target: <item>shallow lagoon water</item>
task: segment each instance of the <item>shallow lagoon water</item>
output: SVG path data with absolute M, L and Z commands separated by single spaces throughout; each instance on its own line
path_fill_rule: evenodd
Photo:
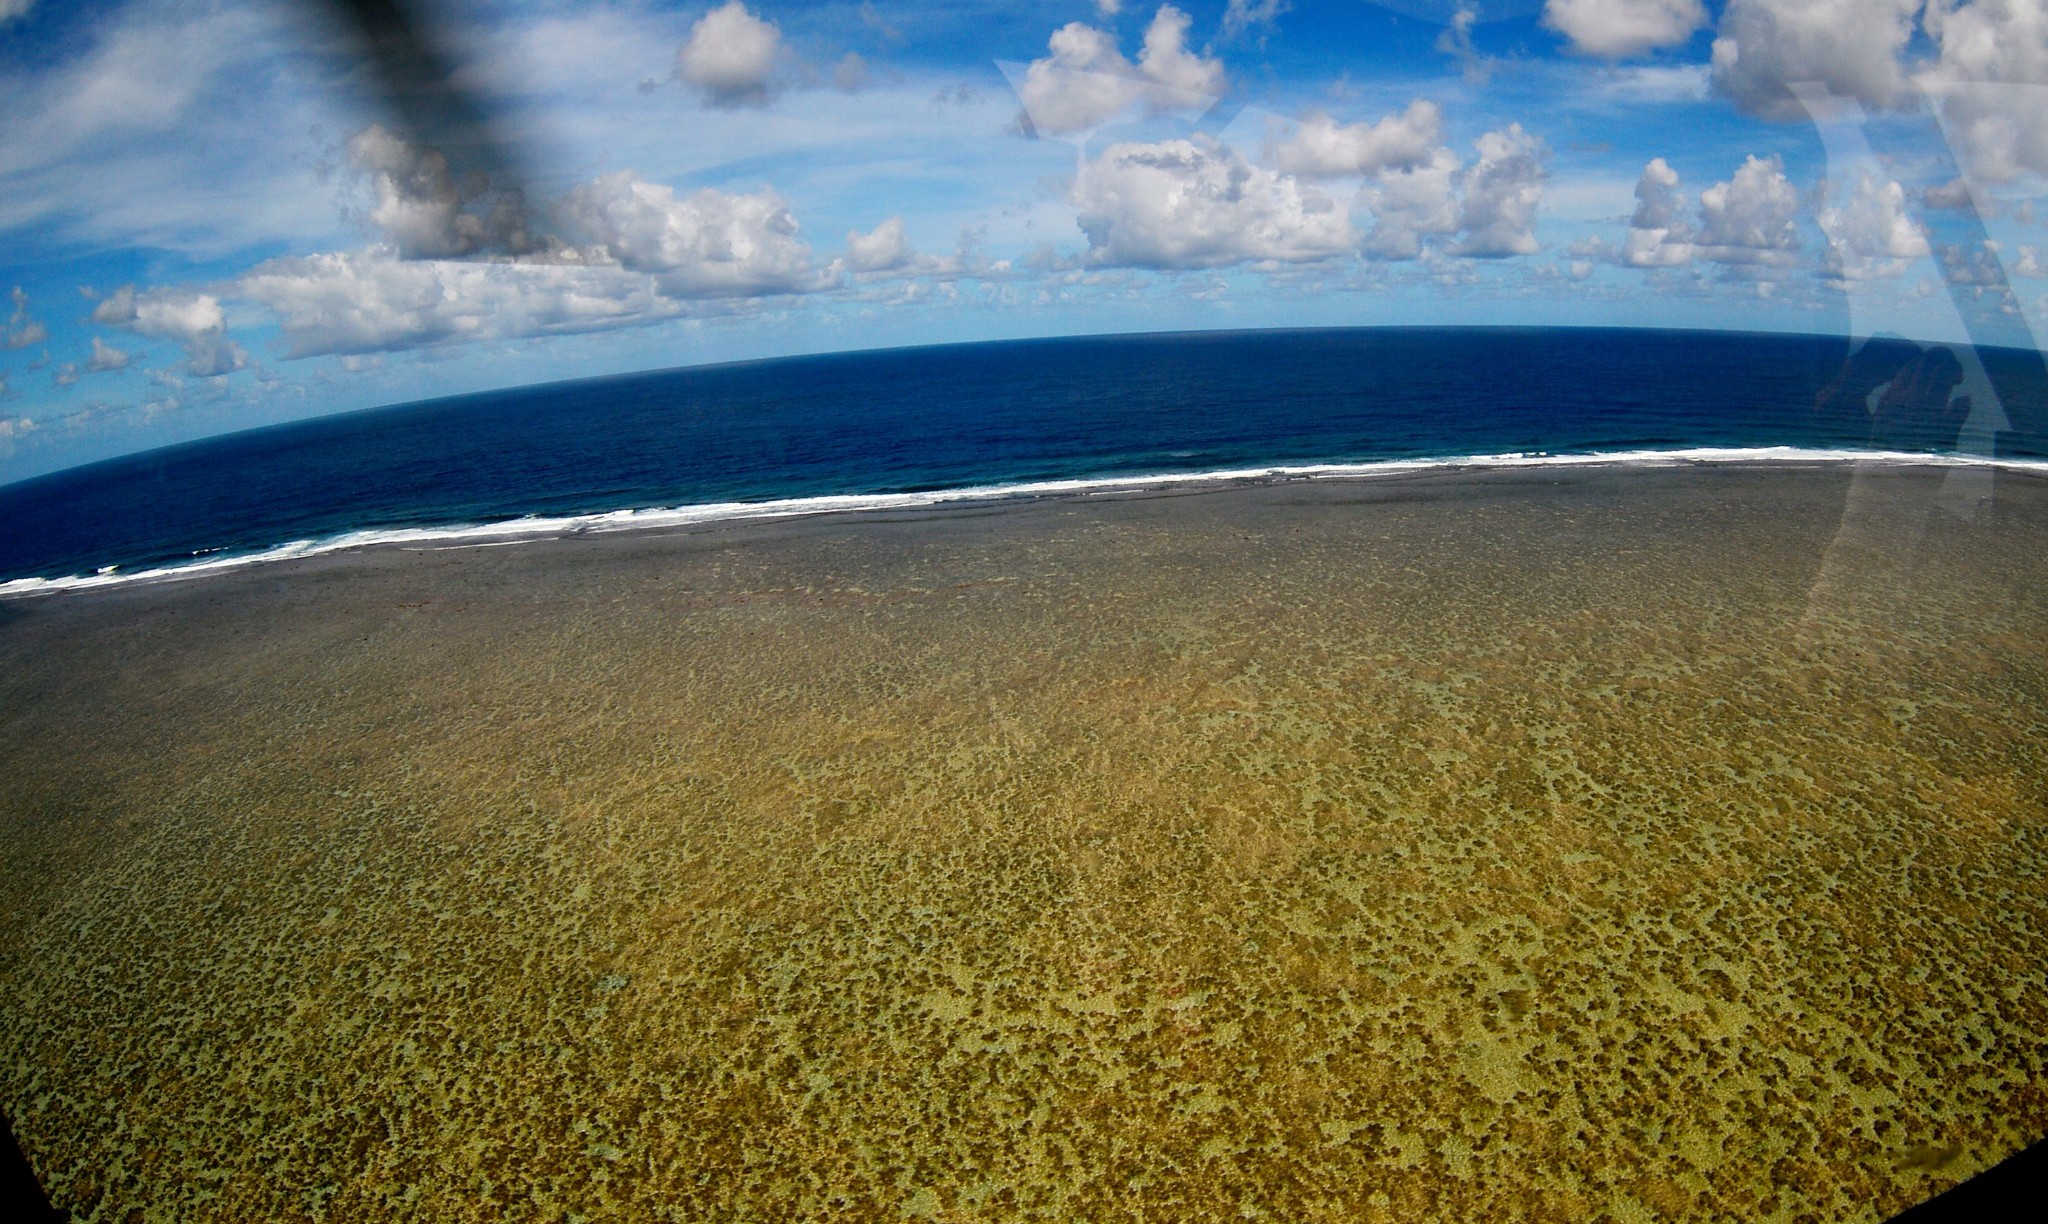
M 207 579 L 0 603 L 0 989 L 0 1100 L 59 1204 L 91 1219 L 1875 1219 L 1925 1197 L 2048 1132 L 2048 480 L 1999 471 L 1732 467 L 1446 473 L 1068 498 L 474 548 L 380 549 L 265 565 Z

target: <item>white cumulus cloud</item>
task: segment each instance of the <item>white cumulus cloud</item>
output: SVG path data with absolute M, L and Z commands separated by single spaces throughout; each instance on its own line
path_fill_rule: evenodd
M 1641 269 L 1677 268 L 1702 260 L 1749 279 L 1769 280 L 1796 263 L 1801 244 L 1797 223 L 1803 208 L 1802 195 L 1786 176 L 1780 158 L 1750 156 L 1728 178 L 1701 191 L 1696 211 L 1690 209 L 1676 170 L 1660 157 L 1647 163 L 1635 189 L 1637 204 L 1619 249 L 1599 237 L 1575 245 L 1572 252 Z M 1905 191 L 1898 183 L 1866 176 L 1835 207 L 1823 210 L 1818 219 L 1830 242 L 1821 262 L 1824 277 L 1887 275 L 1898 262 L 1928 253 L 1923 233 L 1905 209 Z
M 91 316 L 95 323 L 127 330 L 146 337 L 172 340 L 185 347 L 187 372 L 198 377 L 221 376 L 246 367 L 248 353 L 226 336 L 224 312 L 216 296 L 177 288 L 157 288 L 139 292 L 132 286 L 123 286 L 98 303 Z
M 622 170 L 574 190 L 564 202 L 562 213 L 610 258 L 625 269 L 659 275 L 665 294 L 693 297 L 736 296 L 796 292 L 812 284 L 811 256 L 785 201 L 771 190 L 735 195 L 705 188 L 681 197 L 671 188 Z
M 642 326 L 690 314 L 732 312 L 752 299 L 805 292 L 825 284 L 786 204 L 775 192 L 727 193 L 705 189 L 679 196 L 672 188 L 619 171 L 571 191 L 558 212 L 586 243 L 526 258 L 473 261 L 409 258 L 398 246 L 270 260 L 243 275 L 235 284 L 236 296 L 262 304 L 277 315 L 289 355 L 359 354 Z
M 1931 254 L 1925 231 L 1906 209 L 1904 188 L 1896 181 L 1881 178 L 1865 170 L 1846 201 L 1820 209 L 1816 219 L 1828 242 L 1822 265 L 1822 275 L 1829 280 L 1856 280 L 1903 275 L 1910 261 Z
M 1534 232 L 1536 214 L 1542 199 L 1546 174 L 1542 161 L 1542 144 L 1516 123 L 1507 128 L 1483 134 L 1476 143 L 1481 157 L 1465 174 L 1458 227 L 1463 236 L 1451 249 L 1452 254 L 1481 258 L 1496 258 L 1534 254 L 1539 248 Z
M 1799 194 L 1783 172 L 1782 161 L 1775 154 L 1767 160 L 1750 155 L 1729 180 L 1715 184 L 1701 193 L 1698 247 L 1701 257 L 1730 266 L 1782 267 L 1791 264 L 1800 244 L 1795 225 L 1800 205 Z
M 1648 268 L 1681 266 L 1691 261 L 1694 252 L 1690 228 L 1685 217 L 1686 200 L 1678 191 L 1680 176 L 1663 158 L 1655 158 L 1646 165 L 1635 189 L 1637 202 L 1620 255 L 1621 262 L 1633 267 Z
M 224 329 L 225 317 L 218 299 L 211 295 L 175 289 L 155 289 L 139 294 L 132 285 L 120 287 L 95 306 L 92 317 L 95 322 L 124 328 L 148 337 L 180 339 Z
M 927 278 L 943 283 L 972 279 L 986 282 L 1007 279 L 1015 271 L 1010 260 L 989 260 L 978 249 L 984 233 L 973 227 L 960 232 L 955 253 L 942 256 L 919 251 L 909 239 L 902 215 L 890 216 L 869 232 L 848 231 L 845 264 L 856 281 L 866 283 Z
M 1200 134 L 1190 139 L 1113 145 L 1081 169 L 1071 192 L 1093 264 L 1175 269 L 1216 267 L 1245 262 L 1306 262 L 1342 254 L 1355 240 L 1345 211 L 1312 184 L 1249 163 L 1232 148 Z
M 897 271 L 911 265 L 917 256 L 907 238 L 903 219 L 900 215 L 888 218 L 867 234 L 852 230 L 847 234 L 848 264 L 857 273 L 869 274 Z
M 1966 165 L 1978 176 L 2002 184 L 2029 174 L 2048 178 L 2048 0 L 1929 0 L 1924 26 L 1939 48 L 1938 60 L 1919 74 L 1915 82 L 1941 102 L 1943 117 Z
M 2029 176 L 2048 177 L 2048 0 L 1729 0 L 1713 46 L 1712 83 L 1744 111 L 1770 119 L 1800 121 L 1807 117 L 1788 87 L 1807 86 L 1874 110 L 1907 106 L 1923 95 L 1934 101 L 1966 171 L 1991 183 L 2008 183 Z M 1924 32 L 1932 57 L 1915 51 L 1915 24 Z
M 595 331 L 660 321 L 683 313 L 682 303 L 661 293 L 654 277 L 610 265 L 405 260 L 388 247 L 366 251 L 276 259 L 257 266 L 237 281 L 236 292 L 275 311 L 291 357 L 371 353 L 456 343 Z
M 349 168 L 370 181 L 376 202 L 368 218 L 407 258 L 441 258 L 480 254 L 527 254 L 544 245 L 535 233 L 523 201 L 517 195 L 495 192 L 488 181 L 460 181 L 441 151 L 409 142 L 374 124 L 348 141 Z
M 1144 36 L 1138 63 L 1139 73 L 1169 95 L 1213 97 L 1223 93 L 1227 84 L 1226 73 L 1220 61 L 1191 52 L 1186 45 L 1186 37 L 1192 19 L 1179 9 L 1167 4 L 1157 11 Z
M 1412 169 L 1428 162 L 1442 135 L 1442 111 L 1432 102 L 1418 98 L 1403 113 L 1389 115 L 1372 124 L 1361 122 L 1345 125 L 1320 112 L 1308 114 L 1287 141 L 1269 144 L 1265 160 L 1282 173 L 1325 178 L 1376 174 L 1382 171 Z
M 1899 57 L 1911 38 L 1922 0 L 1729 0 L 1712 47 L 1713 85 L 1743 110 L 1769 119 L 1802 121 L 1807 113 L 1786 87 L 1793 84 L 1818 84 L 1835 96 L 1853 98 L 1869 109 L 1890 108 L 1910 98 L 1910 84 Z
M 729 0 L 697 21 L 677 57 L 677 71 L 682 80 L 699 91 L 709 104 L 724 109 L 765 105 L 772 95 L 771 78 L 781 53 L 780 28 L 753 15 L 740 0 Z
M 1221 62 L 1188 50 L 1185 37 L 1192 20 L 1178 8 L 1162 5 L 1147 29 L 1136 65 L 1123 56 L 1114 34 L 1076 21 L 1056 30 L 1049 39 L 1049 56 L 1030 62 L 1017 89 L 1032 126 L 1048 136 L 1085 132 L 1140 106 L 1152 112 L 1207 106 L 1224 92 L 1228 81 Z
M 96 336 L 91 338 L 91 354 L 84 364 L 69 362 L 59 365 L 52 376 L 58 386 L 73 386 L 86 374 L 113 372 L 126 368 L 131 363 L 131 354 L 107 344 L 102 338 Z
M 1407 168 L 1381 171 L 1360 191 L 1359 202 L 1371 212 L 1374 221 L 1361 246 L 1366 254 L 1377 259 L 1404 260 L 1454 255 L 1475 258 L 1499 258 L 1532 254 L 1540 248 L 1533 231 L 1546 180 L 1543 144 L 1516 123 L 1484 134 L 1475 142 L 1480 158 L 1468 168 L 1448 147 L 1438 146 L 1425 159 Z M 1427 241 L 1433 238 L 1450 238 L 1448 248 Z
M 45 325 L 31 316 L 28 307 L 28 295 L 18 284 L 11 290 L 12 312 L 5 329 L 0 331 L 0 347 L 9 350 L 19 350 L 44 341 L 48 334 Z
M 1403 170 L 1383 173 L 1361 193 L 1361 200 L 1373 214 L 1374 224 L 1364 238 L 1363 249 L 1373 257 L 1395 261 L 1419 258 L 1426 238 L 1456 233 L 1459 220 L 1459 186 L 1464 165 L 1448 147 L 1438 147 L 1423 164 Z
M 1547 0 L 1543 14 L 1543 25 L 1567 37 L 1574 51 L 1610 59 L 1641 55 L 1652 50 L 1683 45 L 1708 19 L 1701 0 Z
M 89 372 L 95 373 L 116 371 L 124 368 L 131 362 L 131 354 L 106 344 L 100 337 L 91 337 L 91 354 L 85 368 Z

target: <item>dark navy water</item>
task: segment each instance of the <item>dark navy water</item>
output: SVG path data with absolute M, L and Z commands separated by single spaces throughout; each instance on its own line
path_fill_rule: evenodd
M 1021 341 L 844 354 L 648 373 L 438 400 L 255 430 L 111 460 L 0 488 L 0 580 L 151 566 L 369 529 L 468 524 L 619 509 L 1295 464 L 1539 452 L 1566 454 L 1666 448 L 1792 446 L 1941 452 L 1957 448 L 1969 407 L 1950 396 L 1960 371 L 1948 349 L 1875 341 L 1854 355 L 1845 338 L 1572 329 L 1379 329 L 1214 333 Z M 2010 427 L 1995 437 L 2000 456 L 2048 457 L 2048 379 L 2035 352 L 1985 351 Z

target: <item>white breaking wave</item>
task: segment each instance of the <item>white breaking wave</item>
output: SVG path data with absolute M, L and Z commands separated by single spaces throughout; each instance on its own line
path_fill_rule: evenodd
M 1815 465 L 1874 465 L 1949 468 L 1987 467 L 2048 476 L 2048 460 L 2006 459 L 1970 455 L 1782 447 L 1652 449 L 1574 454 L 1528 452 L 1350 463 L 1283 465 L 1144 475 L 1065 479 L 901 493 L 829 495 L 750 502 L 719 502 L 663 508 L 629 509 L 550 518 L 528 517 L 489 523 L 354 531 L 314 540 L 296 540 L 256 552 L 208 556 L 204 559 L 127 572 L 108 566 L 90 575 L 21 578 L 0 582 L 0 599 L 201 577 L 261 564 L 383 545 L 490 546 L 588 534 L 815 515 L 909 509 L 965 502 L 1135 491 L 1160 487 L 1285 479 L 1359 478 L 1456 469 L 1621 466 L 1649 467 L 1739 463 Z

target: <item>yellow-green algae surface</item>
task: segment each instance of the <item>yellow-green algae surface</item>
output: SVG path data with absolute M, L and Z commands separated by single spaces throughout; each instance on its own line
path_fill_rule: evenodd
M 2048 484 L 2020 476 L 1725 468 L 1472 475 L 1281 485 L 436 551 L 374 550 L 179 584 L 0 604 L 0 1100 L 56 1201 L 84 1220 L 1151 1220 L 1875 1219 L 1928 1196 L 2048 1131 L 2048 593 Z

